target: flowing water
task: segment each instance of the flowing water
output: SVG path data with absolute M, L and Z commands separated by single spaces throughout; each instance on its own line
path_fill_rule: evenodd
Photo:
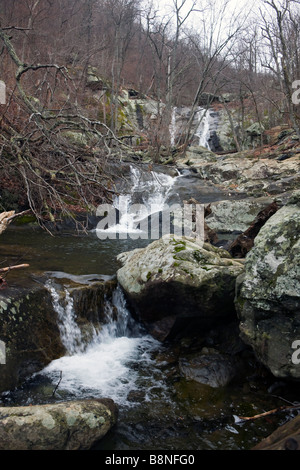
M 100 331 L 95 329 L 88 343 L 84 341 L 76 320 L 72 298 L 68 289 L 50 274 L 45 284 L 52 296 L 52 302 L 57 315 L 61 339 L 66 349 L 66 355 L 53 361 L 43 370 L 33 376 L 21 388 L 2 394 L 3 405 L 25 405 L 83 398 L 110 397 L 119 405 L 119 417 L 117 425 L 98 445 L 96 449 L 151 449 L 156 450 L 249 449 L 285 421 L 286 415 L 279 415 L 251 422 L 239 422 L 238 416 L 253 415 L 283 404 L 268 392 L 269 379 L 249 379 L 246 374 L 242 380 L 224 388 L 213 389 L 182 377 L 177 366 L 178 354 L 189 351 L 189 345 L 182 343 L 171 346 L 163 345 L 152 338 L 132 317 L 121 289 L 117 287 L 112 297 L 105 305 L 105 323 Z M 10 284 L 19 283 L 32 273 L 36 275 L 49 271 L 63 271 L 72 276 L 78 276 L 98 274 L 112 276 L 118 268 L 116 254 L 146 245 L 152 240 L 112 239 L 99 239 L 96 229 L 87 235 L 77 236 L 73 234 L 51 237 L 40 230 L 10 229 L 1 238 L 1 257 L 12 263 L 21 260 L 30 264 L 29 270 L 9 278 Z M 147 215 L 153 206 L 162 207 L 178 179 L 155 174 L 148 180 L 142 180 L 140 175 L 134 168 L 131 172 L 131 190 L 124 197 L 128 206 L 133 202 L 133 196 L 139 194 L 139 201 L 143 201 Z M 121 218 L 118 225 L 113 228 L 127 234 L 136 229 L 137 219 L 125 219 Z M 120 198 L 114 204 L 119 208 Z
M 151 351 L 158 348 L 158 343 L 144 332 L 133 320 L 127 308 L 123 294 L 118 287 L 113 294 L 112 302 L 107 301 L 105 308 L 105 316 L 107 321 L 99 333 L 95 331 L 92 338 L 88 344 L 78 341 L 80 332 L 75 320 L 72 299 L 68 297 L 64 308 L 66 313 L 63 319 L 62 340 L 67 349 L 67 354 L 48 365 L 40 374 L 50 378 L 52 383 L 57 383 L 61 374 L 62 378 L 61 386 L 65 395 L 81 398 L 89 398 L 97 396 L 109 397 L 122 406 L 126 406 L 128 402 L 128 394 L 139 390 L 137 370 L 141 362 L 146 370 L 151 370 Z M 61 304 L 57 300 L 59 294 L 50 282 L 48 286 L 53 295 L 54 305 L 60 319 Z M 146 389 L 145 394 L 145 399 L 151 395 L 151 389 Z M 117 319 L 114 313 L 117 309 Z
M 194 144 L 211 150 L 210 145 L 210 141 L 212 132 L 216 123 L 211 109 L 207 108 L 197 107 L 195 113 L 193 120 L 191 133 L 193 138 L 192 139 Z M 171 121 L 169 130 L 170 134 L 171 145 L 175 146 L 181 135 L 186 131 L 185 127 L 190 119 L 190 112 L 189 108 L 183 109 L 174 107 L 172 113 Z

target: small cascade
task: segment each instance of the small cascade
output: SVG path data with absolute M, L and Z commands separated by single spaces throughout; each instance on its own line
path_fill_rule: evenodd
M 159 343 L 144 332 L 140 325 L 135 322 L 128 309 L 124 295 L 120 287 L 116 288 L 111 299 L 106 301 L 104 312 L 106 320 L 100 331 L 96 331 L 89 344 L 83 344 L 79 328 L 76 323 L 71 295 L 65 295 L 64 302 L 56 285 L 49 281 L 47 286 L 52 295 L 53 305 L 58 315 L 61 338 L 67 349 L 67 355 L 51 362 L 40 374 L 49 378 L 54 385 L 61 379 L 59 388 L 63 391 L 64 395 L 81 398 L 100 397 L 111 397 L 116 403 L 131 407 L 134 403 L 128 402 L 127 397 L 130 392 L 139 390 L 141 385 L 138 372 L 140 366 L 142 369 L 149 388 L 149 377 L 153 373 L 151 353 L 160 348 Z M 147 390 L 145 394 L 151 393 Z
M 119 215 L 119 222 L 115 225 L 104 230 L 107 233 L 118 233 L 122 239 L 129 234 L 137 234 L 139 237 L 143 232 L 140 224 L 153 214 L 162 211 L 167 200 L 169 194 L 177 178 L 166 174 L 152 171 L 150 172 L 143 171 L 132 166 L 130 168 L 130 191 L 126 194 L 121 195 L 117 197 L 114 202 L 114 206 Z
M 76 322 L 73 300 L 68 290 L 64 288 L 61 293 L 55 286 L 52 280 L 47 280 L 46 287 L 49 291 L 51 295 L 54 309 L 57 313 L 58 319 L 58 325 L 62 342 L 68 355 L 72 355 L 76 353 L 84 351 L 84 344 L 83 346 L 81 331 Z

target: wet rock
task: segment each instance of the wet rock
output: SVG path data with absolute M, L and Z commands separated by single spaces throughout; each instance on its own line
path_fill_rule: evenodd
M 243 264 L 234 259 L 224 250 L 216 248 L 209 244 L 203 244 L 186 237 L 176 237 L 167 235 L 143 249 L 139 249 L 119 255 L 118 259 L 122 266 L 117 273 L 117 279 L 125 292 L 137 316 L 157 339 L 163 340 L 177 334 L 182 334 L 188 330 L 196 327 L 203 331 L 210 329 L 217 323 L 226 321 L 234 315 L 233 301 L 236 277 L 243 271 Z
M 1 365 L 0 386 L 0 391 L 4 391 L 15 387 L 21 383 L 30 375 L 40 369 L 52 360 L 63 355 L 64 349 L 60 339 L 59 329 L 57 323 L 57 317 L 53 308 L 51 296 L 45 287 L 37 283 L 32 283 L 30 287 L 26 288 L 19 288 L 11 287 L 2 291 L 0 297 L 0 339 L 5 343 L 6 355 L 6 363 Z
M 230 383 L 233 379 L 238 374 L 241 364 L 237 356 L 226 355 L 221 353 L 215 349 L 211 348 L 203 348 L 203 350 L 198 354 L 179 359 L 179 367 L 182 374 L 188 379 L 210 386 L 214 388 L 223 387 Z
M 193 160 L 188 161 L 182 158 L 177 160 L 177 164 L 179 168 L 188 168 L 192 164 L 199 177 L 216 185 L 222 185 L 223 189 L 227 188 L 234 191 L 256 197 L 280 194 L 287 191 L 294 191 L 299 188 L 300 178 L 300 166 L 299 153 L 294 152 L 291 158 L 280 161 L 276 160 L 277 152 L 273 156 L 274 150 L 265 149 L 261 154 L 249 151 L 244 151 L 234 154 L 208 156 L 207 153 L 199 154 L 193 153 Z
M 115 423 L 117 418 L 117 408 L 113 401 L 109 399 L 98 400 L 94 399 L 53 404 L 22 407 L 6 407 L 0 408 L 0 450 L 88 450 L 96 443 L 103 438 Z
M 240 327 L 242 338 L 247 344 L 251 345 L 259 360 L 277 377 L 298 380 L 300 379 L 300 367 L 293 362 L 293 342 L 300 339 L 300 241 L 299 237 L 300 229 L 300 191 L 283 207 L 269 219 L 260 231 L 255 240 L 254 246 L 246 258 L 245 271 L 237 280 L 236 308 L 240 319 Z

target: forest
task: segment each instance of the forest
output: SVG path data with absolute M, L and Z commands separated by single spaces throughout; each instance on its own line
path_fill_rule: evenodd
M 156 118 L 147 129 L 135 131 L 134 147 L 153 148 L 154 161 L 161 148 L 170 149 L 172 144 L 169 131 L 173 108 L 178 105 L 191 107 L 191 116 L 179 146 L 182 153 L 189 146 L 191 121 L 198 105 L 209 106 L 218 96 L 218 106 L 225 110 L 230 121 L 233 107 L 238 110 L 238 126 L 231 125 L 236 151 L 243 150 L 245 129 L 249 124 L 249 114 L 264 131 L 287 122 L 300 137 L 297 80 L 300 74 L 299 40 L 299 2 L 295 0 L 261 0 L 239 10 L 232 8 L 230 0 L 171 0 L 165 10 L 160 11 L 154 3 L 134 0 L 0 0 L 1 50 L 0 77 L 6 88 L 6 103 L 0 106 L 1 146 L 1 210 L 31 210 L 40 222 L 55 219 L 56 213 L 71 214 L 75 207 L 82 207 L 86 210 L 112 198 L 113 183 L 106 159 L 126 154 L 132 144 L 121 125 L 122 117 L 119 98 L 122 89 L 130 90 L 131 96 L 152 98 L 157 104 Z M 74 137 L 74 132 L 88 136 L 88 143 L 83 150 Z

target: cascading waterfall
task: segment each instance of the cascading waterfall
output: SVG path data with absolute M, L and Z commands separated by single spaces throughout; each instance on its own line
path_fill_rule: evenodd
M 145 395 L 145 400 L 151 393 L 151 387 L 149 381 L 153 373 L 154 364 L 151 356 L 152 352 L 160 347 L 159 343 L 143 331 L 140 326 L 133 319 L 126 305 L 125 298 L 121 289 L 117 287 L 113 294 L 111 301 L 107 301 L 105 307 L 106 322 L 100 332 L 96 332 L 89 344 L 78 344 L 80 336 L 74 313 L 73 304 L 67 295 L 68 300 L 63 307 L 60 294 L 56 285 L 48 281 L 47 286 L 52 295 L 53 305 L 58 315 L 62 340 L 69 349 L 67 355 L 51 362 L 41 373 L 49 378 L 55 385 L 61 376 L 60 388 L 65 395 L 81 398 L 110 397 L 118 404 L 126 406 L 134 404 L 126 400 L 129 392 L 139 390 L 141 386 L 138 371 L 139 367 L 143 369 L 144 378 L 148 380 Z M 76 347 L 70 347 L 71 338 L 75 341 Z
M 153 214 L 162 211 L 166 202 L 168 196 L 177 178 L 166 174 L 152 171 L 150 172 L 144 172 L 132 166 L 130 168 L 130 191 L 126 194 L 116 197 L 114 204 L 115 209 L 119 212 L 119 223 L 116 224 L 104 230 L 107 233 L 129 234 L 136 234 L 139 236 L 143 230 L 139 227 L 140 223 Z M 133 212 L 130 208 L 134 208 Z
M 172 114 L 170 127 L 169 131 L 170 133 L 170 137 L 171 145 L 173 146 L 175 145 L 176 137 L 176 115 L 177 109 L 175 106 L 172 111 Z
M 67 289 L 63 289 L 62 293 L 56 289 L 52 280 L 47 280 L 46 287 L 49 291 L 51 295 L 54 309 L 57 313 L 58 319 L 58 325 L 62 342 L 68 355 L 71 355 L 83 351 L 84 346 L 82 342 L 82 338 L 81 331 L 77 324 L 74 312 L 73 300 Z
M 201 108 L 200 107 L 196 114 L 196 118 L 199 123 L 197 128 L 195 134 L 199 140 L 199 141 L 198 145 L 206 148 L 210 150 L 209 140 L 210 138 L 210 120 L 211 122 L 210 110 Z
M 72 298 L 67 288 L 60 288 L 52 279 L 47 282 L 47 286 L 52 296 L 53 305 L 57 314 L 61 338 L 66 350 L 65 356 L 51 362 L 42 372 L 55 384 L 62 378 L 59 388 L 69 395 L 81 398 L 98 397 L 111 397 L 116 403 L 126 406 L 133 405 L 132 401 L 128 402 L 127 397 L 130 392 L 143 391 L 145 401 L 150 400 L 152 391 L 159 386 L 163 394 L 166 390 L 161 373 L 152 357 L 153 351 L 161 350 L 161 344 L 145 332 L 133 319 L 127 307 L 124 295 L 120 287 L 116 288 L 111 300 L 107 300 L 105 304 L 104 313 L 106 320 L 100 331 L 94 329 L 94 335 L 89 344 L 85 344 L 76 320 Z M 119 212 L 119 223 L 107 229 L 111 232 L 122 234 L 135 233 L 140 233 L 139 223 L 153 213 L 162 211 L 177 178 L 162 173 L 142 171 L 131 165 L 130 170 L 130 190 L 127 194 L 117 197 L 113 205 Z M 130 212 L 130 208 L 139 203 L 139 211 Z
M 211 109 L 199 107 L 195 111 L 193 117 L 191 133 L 193 136 L 193 143 L 211 150 L 210 145 L 211 132 L 216 129 L 216 121 L 213 117 L 213 113 Z M 172 111 L 172 117 L 169 129 L 171 145 L 174 146 L 177 140 L 184 135 L 187 130 L 187 126 L 191 118 L 191 108 L 180 108 L 174 107 Z

